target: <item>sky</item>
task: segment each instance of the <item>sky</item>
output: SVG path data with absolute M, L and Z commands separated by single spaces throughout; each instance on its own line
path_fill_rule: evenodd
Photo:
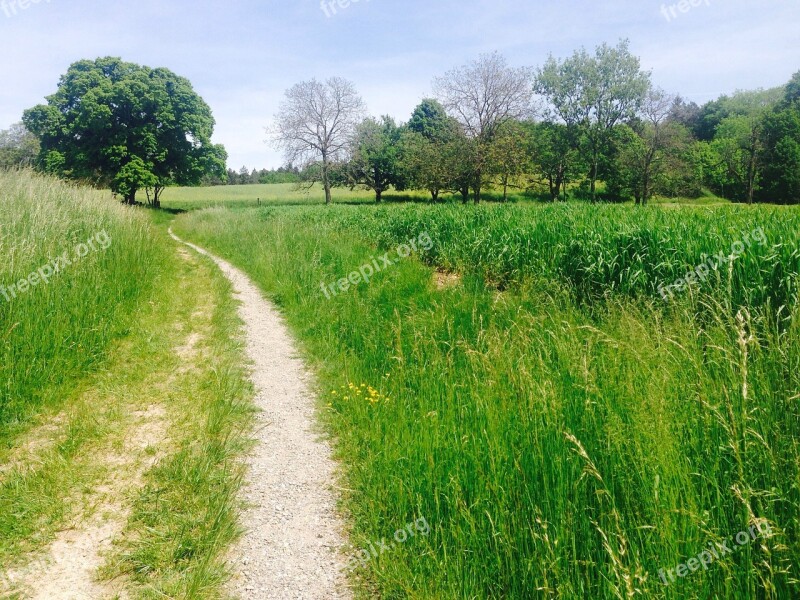
M 109 56 L 152 67 L 165 67 L 188 79 L 212 109 L 217 123 L 213 140 L 229 150 L 229 167 L 272 168 L 283 165 L 283 156 L 269 144 L 265 128 L 270 126 L 286 89 L 300 81 L 338 76 L 352 80 L 372 113 L 406 121 L 421 99 L 431 95 L 433 79 L 488 52 L 500 51 L 512 65 L 538 67 L 551 55 L 565 58 L 582 46 L 589 49 L 626 38 L 657 86 L 699 103 L 739 90 L 783 86 L 800 67 L 800 2 L 796 0 L 685 0 L 681 10 L 677 0 L 430 0 L 321 0 L 113 0 L 0 0 L 0 44 L 5 56 L 0 62 L 0 130 L 20 120 L 24 110 L 40 103 L 56 90 L 59 78 L 74 61 Z

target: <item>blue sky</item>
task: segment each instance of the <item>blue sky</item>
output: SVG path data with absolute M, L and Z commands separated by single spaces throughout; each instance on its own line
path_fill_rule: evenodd
M 5 54 L 0 66 L 0 130 L 19 120 L 24 109 L 39 103 L 56 88 L 59 76 L 76 60 L 110 55 L 153 67 L 165 67 L 191 80 L 197 92 L 209 103 L 218 122 L 214 138 L 229 150 L 229 166 L 272 167 L 282 164 L 282 157 L 266 143 L 264 128 L 270 124 L 285 89 L 301 80 L 339 75 L 354 81 L 373 115 L 388 114 L 405 121 L 421 98 L 430 94 L 432 78 L 485 52 L 500 50 L 513 65 L 539 66 L 550 53 L 564 57 L 580 46 L 589 48 L 626 37 L 657 85 L 701 103 L 737 89 L 766 88 L 784 84 L 800 67 L 800 2 L 796 0 L 693 0 L 700 4 L 672 18 L 668 7 L 678 0 L 564 0 L 560 3 L 532 0 L 359 0 L 326 16 L 318 0 L 163 1 L 145 0 L 26 0 L 7 0 L 0 7 L 0 44 Z

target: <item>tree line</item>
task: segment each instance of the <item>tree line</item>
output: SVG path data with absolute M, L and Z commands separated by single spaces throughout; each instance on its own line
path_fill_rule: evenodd
M 299 168 L 290 164 L 274 169 L 250 169 L 245 165 L 238 171 L 228 168 L 224 178 L 218 174 L 210 174 L 203 177 L 199 183 L 203 186 L 238 185 L 267 184 L 296 184 L 302 182 L 302 174 Z
M 153 69 L 110 57 L 73 63 L 47 101 L 24 112 L 22 122 L 0 133 L 0 168 L 30 166 L 61 177 L 111 189 L 127 203 L 135 205 L 138 191 L 146 192 L 148 203 L 159 207 L 162 190 L 169 185 L 237 185 L 249 183 L 322 183 L 328 203 L 335 185 L 372 190 L 379 203 L 387 190 L 427 190 L 434 202 L 449 193 L 479 202 L 487 189 L 500 190 L 505 200 L 512 189 L 545 196 L 554 202 L 572 197 L 617 201 L 631 199 L 643 205 L 654 196 L 697 197 L 707 191 L 738 202 L 800 203 L 800 71 L 784 86 L 775 89 L 737 92 L 699 106 L 655 87 L 624 39 L 614 46 L 603 43 L 591 52 L 582 48 L 563 60 L 551 56 L 538 68 L 510 66 L 500 53 L 488 54 L 435 78 L 432 98 L 423 99 L 404 124 L 388 116 L 370 117 L 353 83 L 340 78 L 304 81 L 287 90 L 270 132 L 277 147 L 283 150 L 288 165 L 274 170 L 228 169 L 226 148 L 211 142 L 215 122 L 209 107 L 186 80 L 163 68 Z
M 443 193 L 460 194 L 463 200 L 479 202 L 486 187 L 501 189 L 505 200 L 511 188 L 543 193 L 554 201 L 575 197 L 645 203 L 654 196 L 697 197 L 707 190 L 733 201 L 791 203 L 800 202 L 800 72 L 783 88 L 738 92 L 699 106 L 655 87 L 625 40 L 614 46 L 603 44 L 590 53 L 583 48 L 561 61 L 551 56 L 539 69 L 511 67 L 498 52 L 477 59 L 434 80 L 435 97 L 422 100 L 406 123 L 399 124 L 389 116 L 369 117 L 353 83 L 339 78 L 301 82 L 287 91 L 271 132 L 288 160 L 303 165 L 302 178 L 321 182 L 329 203 L 333 186 L 369 189 L 379 203 L 387 190 L 427 190 L 435 203 Z

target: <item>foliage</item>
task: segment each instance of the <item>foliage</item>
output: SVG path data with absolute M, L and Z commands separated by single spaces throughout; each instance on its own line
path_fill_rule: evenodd
M 650 74 L 641 70 L 640 59 L 630 52 L 628 41 L 622 40 L 615 48 L 603 43 L 592 56 L 584 49 L 575 52 L 570 58 L 560 61 L 551 55 L 547 62 L 538 71 L 535 88 L 537 92 L 545 98 L 552 113 L 551 117 L 558 119 L 569 127 L 579 127 L 583 135 L 577 141 L 581 141 L 585 159 L 590 167 L 589 181 L 592 197 L 596 195 L 596 182 L 600 176 L 600 164 L 609 147 L 610 139 L 617 124 L 634 118 L 641 107 L 650 88 Z
M 777 201 L 789 203 L 800 203 L 800 72 L 798 72 L 787 86 L 784 100 L 778 105 L 773 113 L 766 116 L 763 125 L 763 141 L 765 148 L 761 181 L 761 189 L 758 193 L 758 198 L 764 201 Z
M 405 183 L 400 165 L 401 137 L 402 131 L 391 117 L 385 116 L 379 121 L 369 117 L 358 125 L 353 137 L 349 163 L 346 172 L 347 181 L 351 189 L 358 187 L 374 191 L 376 202 L 381 202 L 383 193 L 392 187 L 399 191 L 404 189 Z
M 85 60 L 73 63 L 60 81 L 57 92 L 47 98 L 47 103 L 25 111 L 23 120 L 27 128 L 39 137 L 41 145 L 39 163 L 46 171 L 64 177 L 109 187 L 124 196 L 126 203 L 135 204 L 138 189 L 154 188 L 153 203 L 158 207 L 160 194 L 167 185 L 190 185 L 198 183 L 204 175 L 223 172 L 227 155 L 223 147 L 210 143 L 214 122 L 210 108 L 194 91 L 189 81 L 163 68 L 151 69 L 109 57 L 91 61 Z

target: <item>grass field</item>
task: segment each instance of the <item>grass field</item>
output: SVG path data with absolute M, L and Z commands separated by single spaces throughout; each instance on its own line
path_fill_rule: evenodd
M 800 556 L 800 404 L 800 338 L 798 334 L 799 213 L 794 209 L 730 207 L 661 209 L 567 204 L 559 206 L 499 206 L 278 207 L 239 211 L 216 208 L 178 217 L 178 234 L 210 248 L 247 271 L 284 311 L 322 377 L 321 406 L 346 470 L 347 505 L 354 524 L 354 547 L 368 547 L 414 519 L 426 518 L 432 535 L 403 544 L 359 569 L 365 588 L 385 598 L 711 598 L 787 598 L 800 593 L 794 570 Z M 665 301 L 658 290 L 720 251 L 729 254 L 746 235 L 751 242 L 737 260 L 713 270 L 705 280 Z M 434 244 L 345 291 L 333 284 L 425 233 Z M 755 533 L 731 555 L 700 554 L 748 530 Z M 678 566 L 699 555 L 708 563 L 690 572 L 678 578 Z
M 169 189 L 163 200 L 170 213 L 121 208 L 108 197 L 25 173 L 0 175 L 0 249 L 6 258 L 0 269 L 0 336 L 0 595 L 5 569 L 36 565 L 38 554 L 67 530 L 78 531 L 108 512 L 120 530 L 100 569 L 100 584 L 135 598 L 223 598 L 225 551 L 238 532 L 236 496 L 251 407 L 230 288 L 209 261 L 176 250 L 165 227 L 237 264 L 280 306 L 318 377 L 320 415 L 335 439 L 353 554 L 424 518 L 431 533 L 412 536 L 369 561 L 353 563 L 357 596 L 391 598 L 791 598 L 800 595 L 796 566 L 800 560 L 800 212 L 793 208 L 731 206 L 711 197 L 697 203 L 667 202 L 654 206 L 516 203 L 475 205 L 389 202 L 376 208 L 367 193 L 337 192 L 336 206 L 322 206 L 318 190 L 306 197 L 284 186 Z
M 310 187 L 300 187 L 295 184 L 266 184 L 262 185 L 234 185 L 230 186 L 169 188 L 165 190 L 162 201 L 165 208 L 175 211 L 200 209 L 214 207 L 241 208 L 256 207 L 260 205 L 304 205 L 324 203 L 324 191 L 318 183 Z M 333 202 L 341 204 L 374 204 L 375 196 L 373 192 L 360 189 L 333 188 L 332 192 Z M 430 195 L 425 191 L 410 190 L 401 192 L 390 191 L 384 195 L 383 202 L 390 204 L 400 202 L 413 202 L 426 203 L 430 202 Z M 667 204 L 720 205 L 728 202 L 712 196 L 708 196 L 698 199 L 655 199 L 654 203 Z M 512 203 L 542 201 L 547 200 L 545 195 L 527 195 L 516 189 L 509 192 L 508 201 Z M 502 202 L 502 191 L 497 189 L 484 190 L 484 200 L 491 202 Z M 463 198 L 458 194 L 441 194 L 439 202 L 460 203 Z
M 256 207 L 260 201 L 263 204 L 299 205 L 324 203 L 324 190 L 318 185 L 304 190 L 293 184 L 265 184 L 263 185 L 244 185 L 197 188 L 168 188 L 163 194 L 162 203 L 165 208 L 175 210 L 191 210 L 219 206 L 233 208 Z M 333 191 L 334 202 L 367 202 L 374 201 L 374 194 L 367 191 L 354 191 L 338 188 Z
M 308 187 L 300 187 L 295 184 L 264 184 L 262 185 L 242 185 L 199 188 L 168 188 L 164 193 L 162 202 L 164 207 L 171 210 L 193 210 L 212 207 L 243 208 L 265 205 L 303 205 L 324 203 L 324 191 L 318 183 Z M 365 204 L 374 203 L 375 197 L 374 192 L 360 189 L 334 188 L 332 192 L 333 202 L 341 204 Z M 402 192 L 390 192 L 385 194 L 383 201 L 387 203 L 408 202 L 430 202 L 430 196 L 427 192 L 411 190 Z M 443 202 L 461 202 L 461 195 L 443 194 L 439 199 Z M 518 193 L 511 193 L 508 198 L 510 202 L 527 201 L 533 199 Z M 503 198 L 498 191 L 487 191 L 486 198 L 490 201 L 497 201 Z

